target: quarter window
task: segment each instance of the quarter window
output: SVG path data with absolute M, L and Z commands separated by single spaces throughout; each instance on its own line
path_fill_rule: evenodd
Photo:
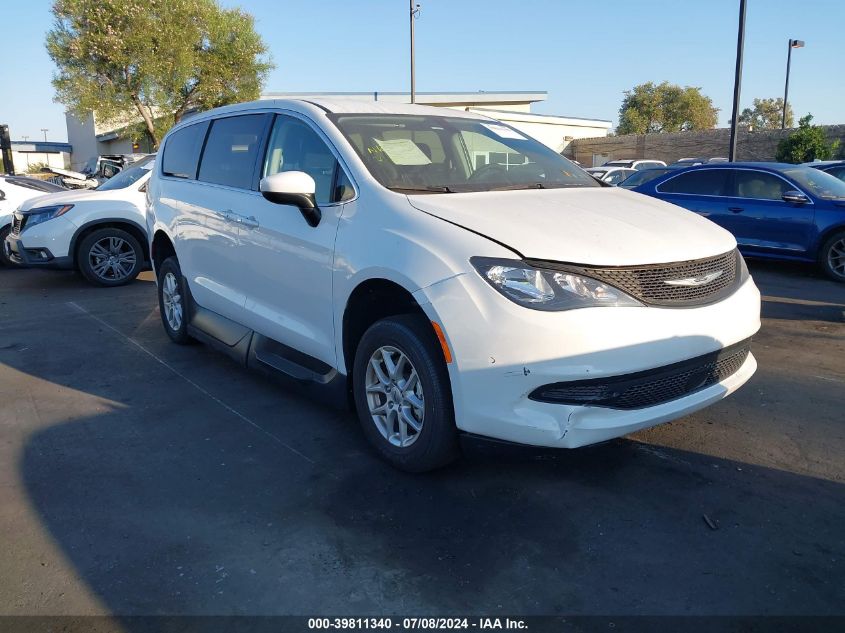
M 165 145 L 162 160 L 162 174 L 181 178 L 196 179 L 197 168 L 202 145 L 209 122 L 202 122 L 182 128 L 169 136 Z
M 333 153 L 319 135 L 308 125 L 292 117 L 279 115 L 276 119 L 272 130 L 262 174 L 267 176 L 286 171 L 303 171 L 314 179 L 316 185 L 315 196 L 318 205 L 349 198 L 338 197 L 340 193 L 351 198 L 351 194 L 341 192 L 342 183 L 340 178 L 335 186 L 335 172 L 338 163 Z M 344 175 L 342 180 L 351 192 L 351 185 Z
M 794 188 L 781 178 L 765 172 L 750 170 L 735 170 L 735 192 L 737 197 L 762 200 L 781 200 L 784 193 Z
M 842 167 L 835 167 L 827 170 L 827 174 L 828 173 L 841 180 L 845 182 L 845 166 Z
M 708 169 L 706 170 L 697 170 L 679 175 L 659 185 L 658 191 L 662 193 L 671 193 L 716 196 L 727 196 L 729 171 L 724 169 Z
M 245 189 L 254 189 L 254 175 L 260 144 L 268 114 L 236 116 L 218 119 L 213 122 L 202 158 L 198 179 L 205 182 Z

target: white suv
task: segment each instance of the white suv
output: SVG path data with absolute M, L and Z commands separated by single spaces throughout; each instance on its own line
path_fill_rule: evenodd
M 602 185 L 561 156 L 513 128 L 475 114 L 438 108 L 350 101 L 289 101 L 252 102 L 204 113 L 176 126 L 165 138 L 149 188 L 148 226 L 163 326 L 171 339 L 180 344 L 196 338 L 224 350 L 241 362 L 313 385 L 336 386 L 353 400 L 365 435 L 382 456 L 400 468 L 416 471 L 437 467 L 456 457 L 459 431 L 531 445 L 578 448 L 683 416 L 724 398 L 750 378 L 757 366 L 748 344 L 759 327 L 760 297 L 731 234 L 702 217 L 653 198 Z
M 45 181 L 26 176 L 0 175 L 0 265 L 8 265 L 12 263 L 7 256 L 2 244 L 11 231 L 14 211 L 26 200 L 59 191 L 67 191 L 64 187 Z
M 23 266 L 59 269 L 78 269 L 89 282 L 102 286 L 119 286 L 134 280 L 148 262 L 147 257 L 149 249 L 146 231 L 145 191 L 154 163 L 152 154 L 90 191 L 64 191 L 29 199 L 22 204 L 14 214 L 11 230 L 5 240 L 5 254 L 12 262 Z

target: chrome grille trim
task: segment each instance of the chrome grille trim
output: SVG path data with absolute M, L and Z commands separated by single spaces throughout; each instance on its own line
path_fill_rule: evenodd
M 15 235 L 19 235 L 22 231 L 25 225 L 26 218 L 27 217 L 19 213 L 15 213 L 13 217 L 13 221 L 12 225 L 11 234 Z

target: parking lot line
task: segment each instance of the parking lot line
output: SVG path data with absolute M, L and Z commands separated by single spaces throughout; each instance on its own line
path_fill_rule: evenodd
M 226 403 L 180 372 L 171 365 L 138 342 L 99 317 L 71 300 L 67 305 L 78 312 L 87 316 L 112 332 L 125 341 L 138 349 L 190 385 L 199 392 L 225 409 L 242 421 L 245 422 L 266 435 L 285 448 L 311 464 L 316 465 L 315 461 L 285 442 L 281 439 Z

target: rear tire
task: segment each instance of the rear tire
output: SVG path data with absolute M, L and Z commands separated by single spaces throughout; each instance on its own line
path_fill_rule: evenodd
M 83 239 L 77 250 L 76 259 L 79 270 L 90 283 L 106 287 L 114 287 L 124 285 L 134 280 L 141 271 L 144 264 L 144 252 L 138 241 L 126 231 L 115 228 L 103 228 L 92 232 Z
M 188 319 L 185 284 L 177 258 L 173 256 L 164 260 L 158 268 L 158 277 L 157 290 L 160 313 L 164 329 L 171 340 L 177 344 L 184 345 L 194 341 L 188 334 L 187 323 Z
M 820 265 L 824 273 L 830 278 L 839 282 L 845 282 L 845 230 L 835 234 L 826 240 L 820 251 L 819 258 Z
M 441 467 L 455 460 L 459 453 L 450 382 L 442 350 L 429 321 L 420 315 L 399 315 L 378 321 L 365 332 L 356 350 L 353 371 L 353 391 L 356 408 L 363 431 L 369 442 L 383 458 L 397 468 L 409 472 L 423 472 Z

